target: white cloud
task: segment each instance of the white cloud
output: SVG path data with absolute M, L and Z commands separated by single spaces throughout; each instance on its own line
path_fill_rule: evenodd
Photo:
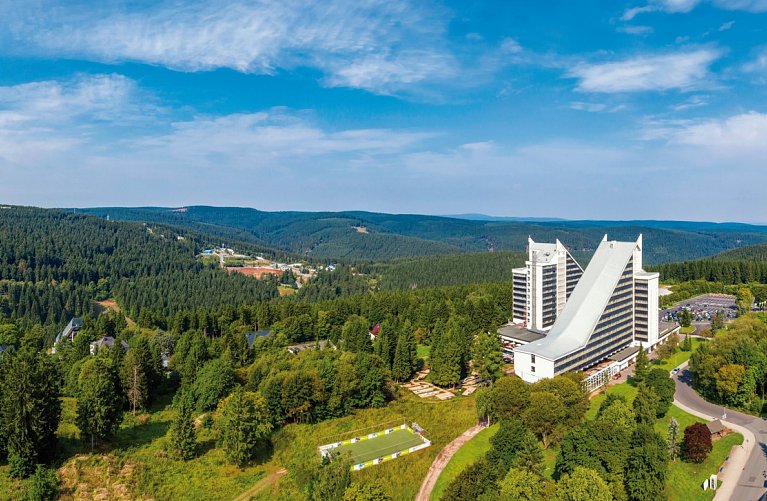
M 665 136 L 670 144 L 676 144 L 700 147 L 710 151 L 715 151 L 721 155 L 740 155 L 746 152 L 760 151 L 767 153 L 767 115 L 753 111 L 721 119 L 714 119 L 695 122 L 688 122 L 666 128 Z
M 720 8 L 727 10 L 741 10 L 755 13 L 767 11 L 767 0 L 713 0 L 713 4 Z
M 135 111 L 137 104 L 136 98 L 138 91 L 135 82 L 121 75 L 80 75 L 64 82 L 54 81 L 43 81 L 0 87 L 0 114 L 12 113 L 17 114 L 27 120 L 36 120 L 61 121 L 85 114 L 92 118 L 114 120 L 129 116 L 131 109 Z
M 719 50 L 708 48 L 701 48 L 681 52 L 666 54 L 638 56 L 618 61 L 602 63 L 587 63 L 579 64 L 571 68 L 567 76 L 578 79 L 577 90 L 585 92 L 618 93 L 624 92 L 676 90 L 687 91 L 703 87 L 709 84 L 710 75 L 709 66 L 722 54 Z
M 682 111 L 688 109 L 702 107 L 709 105 L 709 96 L 703 95 L 693 95 L 681 103 L 678 104 L 671 107 L 672 110 L 677 111 Z
M 689 13 L 705 0 L 651 0 L 647 5 L 627 9 L 622 16 L 620 20 L 627 21 L 634 19 L 637 15 L 650 12 L 683 13 Z M 767 11 L 767 0 L 708 0 L 708 2 L 718 8 L 725 10 L 739 10 L 756 13 Z
M 718 31 L 723 32 L 721 31 L 726 31 L 732 28 L 735 23 L 735 21 L 729 21 L 724 23 L 719 27 Z
M 570 107 L 575 110 L 593 112 L 599 112 L 603 111 L 607 109 L 607 105 L 603 103 L 592 103 L 586 102 L 577 101 L 570 103 Z
M 753 60 L 745 64 L 742 69 L 747 73 L 767 73 L 767 47 L 762 47 L 757 53 Z
M 621 26 L 616 29 L 621 32 L 633 35 L 646 35 L 651 33 L 654 31 L 652 27 L 643 25 L 624 25 L 626 26 Z
M 228 68 L 244 73 L 273 74 L 281 70 L 307 66 L 323 72 L 326 85 L 359 88 L 381 94 L 392 94 L 411 90 L 422 82 L 450 83 L 467 63 L 456 59 L 446 35 L 450 16 L 448 11 L 435 3 L 415 0 L 286 0 L 277 2 L 268 0 L 206 0 L 185 4 L 170 0 L 144 3 L 143 8 L 124 9 L 109 1 L 95 6 L 74 1 L 63 5 L 52 0 L 41 0 L 27 4 L 0 3 L 0 16 L 7 20 L 0 27 L 0 43 L 5 42 L 6 50 L 23 55 L 46 55 L 77 58 L 108 63 L 131 61 L 167 67 L 174 70 L 189 72 Z
M 507 54 L 515 54 L 521 52 L 523 49 L 519 42 L 512 38 L 505 38 L 502 42 L 500 46 L 500 52 Z

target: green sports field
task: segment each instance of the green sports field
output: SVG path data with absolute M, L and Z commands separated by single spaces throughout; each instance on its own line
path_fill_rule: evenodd
M 352 444 L 347 444 L 341 446 L 336 450 L 342 454 L 348 452 L 351 454 L 352 458 L 354 464 L 362 463 L 422 444 L 423 442 L 419 435 L 413 432 L 409 429 L 398 429 L 389 434 L 381 434 L 375 438 L 362 440 Z

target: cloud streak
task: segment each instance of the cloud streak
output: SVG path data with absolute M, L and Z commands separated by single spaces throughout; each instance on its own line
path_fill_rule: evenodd
M 652 0 L 646 5 L 627 9 L 622 16 L 620 20 L 627 21 L 632 20 L 638 15 L 651 12 L 680 13 L 688 13 L 695 9 L 699 4 L 706 3 L 704 0 Z M 767 0 L 708 0 L 709 3 L 716 7 L 725 10 L 753 12 L 751 13 L 767 12 Z
M 0 3 L 0 15 L 8 20 L 0 29 L 0 42 L 5 41 L 7 49 L 21 54 L 76 58 L 105 63 L 135 62 L 166 67 L 176 71 L 194 72 L 228 68 L 242 73 L 271 75 L 303 67 L 319 70 L 324 76 L 321 80 L 326 86 L 358 88 L 378 94 L 417 94 L 421 83 L 451 85 L 458 74 L 470 67 L 477 54 L 457 54 L 447 36 L 451 13 L 436 3 L 411 0 L 288 0 L 280 1 L 206 0 L 185 4 L 169 0 L 145 4 L 144 9 L 127 11 L 110 2 L 95 6 L 74 1 L 64 5 L 48 0 L 28 4 Z M 500 53 L 512 46 L 505 42 L 505 46 L 492 49 Z M 484 44 L 476 51 L 488 49 Z
M 637 56 L 617 61 L 593 63 L 581 63 L 573 66 L 569 71 L 567 77 L 578 79 L 577 90 L 584 92 L 615 93 L 676 90 L 683 91 L 695 90 L 709 86 L 711 77 L 709 66 L 721 56 L 721 51 L 711 48 L 699 48 L 674 53 Z

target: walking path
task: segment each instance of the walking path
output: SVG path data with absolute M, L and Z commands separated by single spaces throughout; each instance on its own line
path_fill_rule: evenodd
M 233 501 L 249 501 L 258 494 L 265 490 L 274 486 L 278 483 L 280 478 L 288 472 L 285 468 L 278 470 L 271 473 L 259 481 L 246 491 L 236 497 Z
M 485 424 L 479 424 L 466 431 L 443 448 L 437 456 L 431 465 L 414 501 L 429 501 L 433 489 L 442 471 L 456 452 L 468 441 L 476 435 L 488 425 Z
M 714 497 L 715 501 L 735 500 L 742 501 L 760 500 L 767 490 L 767 458 L 765 454 L 767 447 L 767 424 L 763 419 L 732 410 L 706 401 L 695 392 L 691 385 L 693 375 L 686 369 L 688 362 L 679 365 L 680 371 L 674 378 L 676 386 L 674 404 L 689 413 L 707 420 L 721 419 L 725 426 L 742 434 L 744 438 L 743 445 L 734 447 L 720 479 L 724 481 Z

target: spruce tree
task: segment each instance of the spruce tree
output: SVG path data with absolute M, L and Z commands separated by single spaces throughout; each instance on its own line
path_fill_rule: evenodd
M 96 438 L 103 440 L 111 438 L 119 427 L 122 417 L 122 411 L 123 399 L 121 394 L 119 380 L 109 358 L 101 357 L 93 357 L 84 363 L 80 375 L 80 384 L 78 395 L 76 424 L 84 436 L 90 436 L 92 449 Z
M 2 397 L 0 401 L 0 427 L 6 443 L 10 475 L 14 477 L 26 477 L 34 472 L 36 464 L 50 461 L 55 453 L 57 442 L 56 432 L 61 414 L 60 394 L 61 382 L 57 365 L 50 357 L 43 353 L 36 353 L 30 348 L 22 348 L 17 354 L 4 354 L 1 358 L 0 379 L 3 383 Z
M 679 455 L 680 450 L 679 439 L 679 427 L 678 423 L 675 418 L 672 417 L 669 423 L 668 430 L 668 435 L 667 439 L 669 456 L 672 461 L 676 461 Z
M 399 382 L 407 380 L 412 375 L 412 365 L 410 359 L 410 354 L 404 334 L 401 332 L 397 340 L 394 358 L 392 366 L 392 376 L 395 381 Z
M 169 431 L 169 450 L 172 456 L 177 459 L 186 461 L 196 457 L 198 447 L 195 427 L 193 421 L 193 407 L 190 395 L 185 392 L 181 392 L 176 398 L 176 403 L 177 413 L 172 422 Z
M 272 427 L 266 402 L 259 393 L 245 392 L 240 386 L 233 394 L 223 401 L 220 426 L 222 433 L 222 443 L 226 458 L 231 463 L 241 468 L 253 459 L 259 447 L 271 431 Z
M 640 383 L 644 381 L 645 378 L 649 372 L 649 362 L 647 354 L 644 349 L 640 347 L 636 360 L 635 365 L 635 370 L 633 378 L 636 383 Z
M 481 378 L 492 383 L 501 375 L 502 355 L 502 346 L 499 336 L 491 332 L 483 331 L 476 336 L 473 347 L 473 367 Z
M 632 404 L 637 423 L 643 425 L 652 426 L 656 419 L 657 415 L 657 410 L 659 402 L 659 398 L 653 389 L 644 383 L 641 383 L 638 387 L 638 392 Z

